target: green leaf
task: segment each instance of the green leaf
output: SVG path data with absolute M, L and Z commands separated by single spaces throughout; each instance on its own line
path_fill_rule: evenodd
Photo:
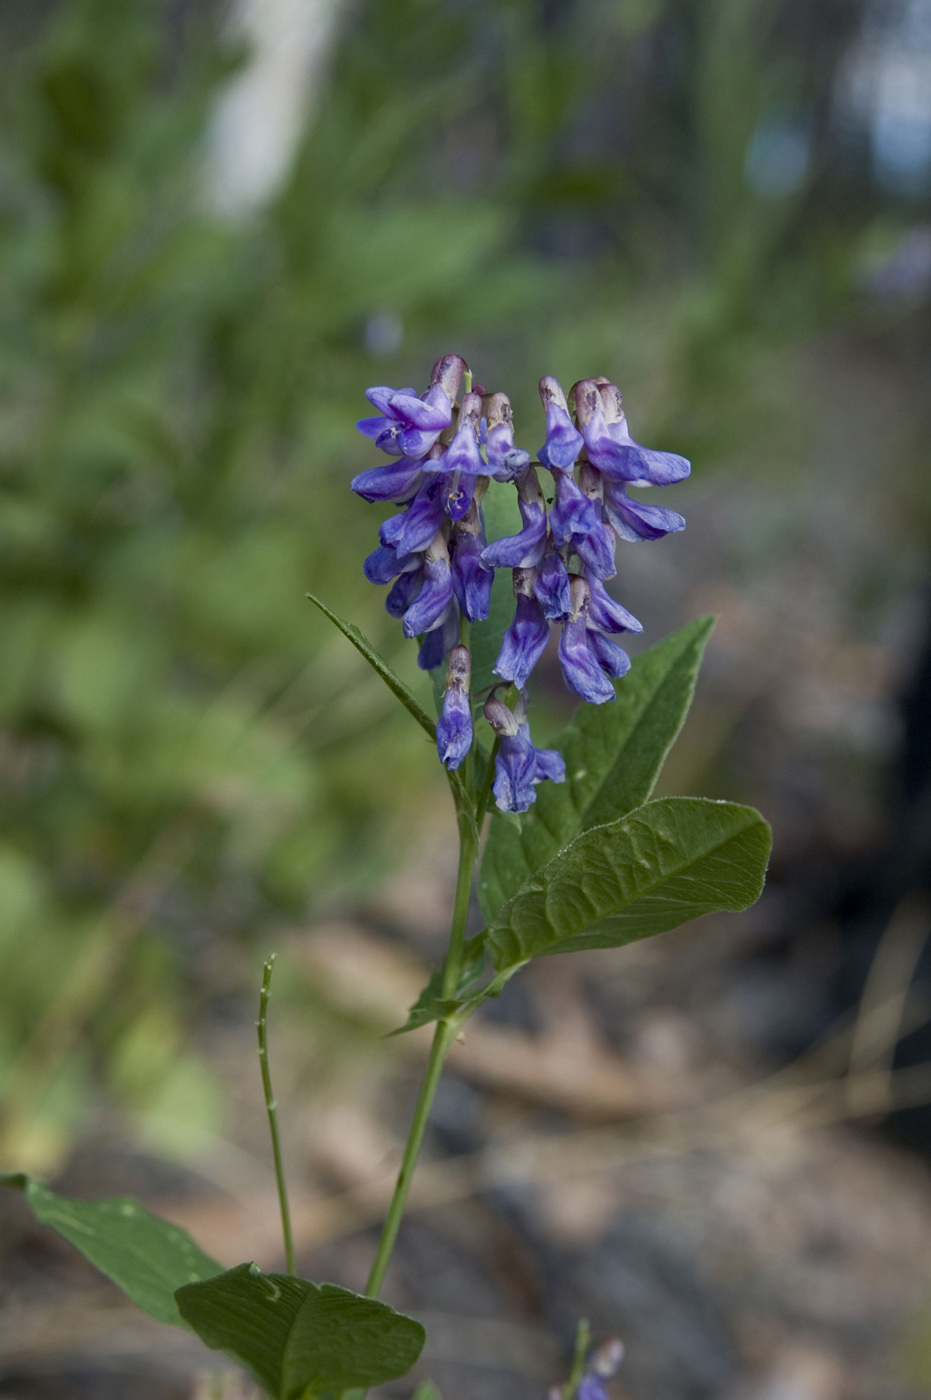
M 306 1393 L 373 1386 L 407 1373 L 419 1357 L 426 1336 L 421 1325 L 384 1304 L 331 1284 L 319 1285 L 283 1274 L 263 1274 L 255 1264 L 245 1263 L 205 1283 L 193 1283 L 178 1289 L 176 1296 L 179 1313 L 208 1346 L 235 1358 L 275 1400 L 300 1400 Z
M 132 1197 L 119 1197 L 96 1202 L 76 1200 L 57 1195 L 35 1179 L 24 1174 L 0 1175 L 0 1183 L 22 1190 L 37 1220 L 56 1230 L 147 1313 L 161 1322 L 184 1326 L 174 1296 L 180 1286 L 212 1278 L 225 1267 L 205 1254 L 184 1230 L 154 1216 Z
M 436 725 L 407 686 L 396 674 L 381 655 L 377 652 L 359 628 L 341 618 L 313 594 L 307 592 L 306 596 L 339 629 L 369 663 L 388 687 L 431 738 L 435 740 Z
M 495 967 L 501 972 L 533 957 L 582 949 L 619 946 L 668 930 L 709 912 L 744 909 L 760 897 L 771 843 L 770 828 L 754 808 L 696 798 L 667 798 L 646 804 L 617 821 L 587 830 L 525 883 L 517 894 L 500 909 L 487 929 L 487 942 Z
M 457 987 L 457 996 L 452 999 L 443 999 L 442 994 L 443 972 L 441 968 L 433 971 L 428 982 L 410 1009 L 408 1019 L 403 1025 L 390 1032 L 387 1038 L 410 1031 L 455 1013 L 463 1003 L 463 994 L 469 986 L 481 973 L 485 960 L 484 942 L 473 938 L 465 945 L 462 967 Z
M 703 651 L 714 625 L 714 618 L 703 616 L 635 658 L 629 672 L 616 686 L 617 699 L 601 706 L 581 704 L 571 724 L 554 743 L 566 760 L 566 780 L 563 784 L 543 783 L 537 789 L 537 801 L 519 821 L 492 820 L 483 858 L 479 883 L 479 900 L 487 922 L 524 882 L 581 831 L 616 820 L 648 800 L 669 749 L 680 731 L 690 705 Z
M 441 1394 L 433 1381 L 428 1379 L 420 1383 L 412 1396 L 412 1400 L 442 1400 Z

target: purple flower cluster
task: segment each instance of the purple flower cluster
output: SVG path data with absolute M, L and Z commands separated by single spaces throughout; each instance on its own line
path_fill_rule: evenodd
M 566 397 L 557 379 L 547 376 L 539 384 L 546 416 L 546 439 L 534 464 L 525 450 L 515 447 L 511 407 L 507 395 L 475 388 L 462 357 L 450 354 L 436 362 L 425 394 L 376 386 L 366 392 L 378 415 L 359 421 L 358 428 L 394 460 L 355 476 L 351 488 L 369 501 L 390 501 L 404 508 L 381 525 L 379 547 L 365 560 L 365 575 L 374 583 L 391 585 L 385 607 L 402 621 L 405 636 L 420 638 L 419 665 L 432 670 L 448 658 L 445 697 L 437 738 L 441 760 L 452 770 L 459 766 L 473 741 L 468 652 L 462 645 L 462 617 L 475 624 L 487 619 L 494 569 L 511 569 L 516 606 L 494 669 L 501 680 L 515 686 L 520 698 L 512 711 L 493 694 L 484 711 L 499 740 L 494 795 L 503 811 L 524 811 L 535 798 L 534 784 L 547 777 L 561 782 L 565 770 L 558 754 L 533 748 L 526 721 L 525 687 L 555 624 L 560 627 L 558 657 L 567 686 L 582 698 L 596 704 L 616 698 L 613 682 L 629 669 L 629 656 L 611 637 L 643 628 L 609 593 L 605 583 L 616 574 L 616 541 L 654 540 L 685 526 L 678 513 L 631 497 L 628 489 L 670 484 L 689 474 L 685 458 L 641 447 L 630 438 L 617 387 L 602 378 L 579 381 Z M 487 544 L 481 503 L 491 480 L 515 484 L 521 521 L 519 533 Z M 538 466 L 551 474 L 551 496 L 541 487 Z

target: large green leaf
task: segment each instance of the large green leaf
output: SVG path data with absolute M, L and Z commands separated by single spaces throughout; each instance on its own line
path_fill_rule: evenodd
M 435 740 L 436 725 L 410 690 L 372 645 L 357 626 L 344 620 L 313 594 L 307 592 L 306 597 L 334 624 L 361 654 L 402 704 L 428 734 Z
M 208 1279 L 223 1272 L 224 1266 L 206 1255 L 184 1230 L 154 1216 L 132 1197 L 113 1198 L 96 1202 L 71 1199 L 54 1193 L 40 1182 L 24 1174 L 0 1175 L 0 1183 L 22 1190 L 36 1218 L 62 1235 L 148 1314 L 162 1322 L 183 1326 L 174 1295 L 180 1286 Z
M 743 910 L 761 894 L 771 842 L 770 828 L 754 808 L 696 798 L 668 798 L 646 804 L 617 821 L 585 831 L 522 886 L 519 892 L 498 911 L 487 930 L 487 944 L 497 970 L 509 969 L 533 957 L 588 948 L 620 946 L 678 926 L 701 915 L 722 910 Z
M 478 896 L 487 922 L 527 879 L 581 831 L 616 820 L 648 800 L 665 758 L 680 730 L 689 708 L 704 648 L 714 625 L 714 617 L 701 617 L 635 658 L 628 674 L 616 685 L 617 700 L 601 706 L 580 705 L 572 723 L 554 744 L 567 760 L 564 784 L 544 783 L 537 788 L 537 801 L 519 821 L 492 820 L 481 868 Z
M 180 1314 L 207 1345 L 238 1360 L 274 1400 L 300 1400 L 306 1394 L 377 1385 L 406 1373 L 418 1359 L 426 1337 L 420 1324 L 383 1303 L 330 1284 L 319 1285 L 283 1274 L 263 1274 L 255 1264 L 245 1263 L 212 1280 L 179 1288 L 176 1296 Z

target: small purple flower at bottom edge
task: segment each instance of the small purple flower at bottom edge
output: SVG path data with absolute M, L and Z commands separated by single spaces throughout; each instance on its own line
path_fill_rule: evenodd
M 576 1392 L 576 1400 L 608 1400 L 607 1393 L 604 1380 L 599 1376 L 590 1372 L 583 1375 Z

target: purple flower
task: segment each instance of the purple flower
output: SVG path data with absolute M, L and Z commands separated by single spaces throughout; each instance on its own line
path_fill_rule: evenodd
M 572 607 L 569 618 L 563 625 L 558 651 L 564 677 L 569 688 L 589 703 L 599 704 L 616 699 L 614 687 L 608 677 L 622 675 L 629 668 L 629 660 L 621 650 L 589 626 L 590 592 L 587 580 L 577 575 L 571 579 Z
M 457 769 L 471 747 L 473 732 L 470 697 L 471 658 L 469 650 L 465 646 L 457 645 L 450 651 L 447 666 L 444 701 L 436 732 L 437 749 L 440 759 L 449 770 L 453 771 Z
M 568 616 L 570 609 L 570 596 L 569 573 L 563 558 L 550 534 L 547 542 L 542 562 L 539 566 L 534 584 L 534 594 L 542 606 L 545 618 L 549 621 L 560 621 Z
M 614 576 L 616 572 L 615 555 L 615 537 L 611 527 L 601 519 L 603 502 L 603 482 L 599 473 L 588 462 L 582 462 L 579 475 L 579 490 L 592 504 L 596 517 L 594 528 L 587 533 L 573 536 L 571 544 L 584 567 L 586 574 L 603 580 Z
M 574 547 L 577 540 L 584 539 L 595 532 L 600 522 L 598 509 L 594 501 L 584 494 L 569 473 L 559 473 L 556 478 L 556 500 L 550 514 L 550 525 L 554 541 L 558 547 L 567 546 Z
M 443 453 L 424 463 L 424 469 L 441 477 L 443 482 L 442 498 L 445 512 L 454 520 L 462 518 L 469 509 L 478 477 L 487 471 L 481 456 L 478 439 L 482 408 L 481 394 L 470 392 L 463 397 L 459 415 L 459 425 L 452 441 Z
M 461 624 L 456 599 L 452 599 L 439 623 L 423 637 L 417 659 L 419 668 L 426 671 L 431 671 L 442 664 L 445 656 L 459 641 L 461 633 Z
M 642 624 L 608 593 L 603 583 L 596 578 L 589 577 L 590 598 L 589 603 L 589 623 L 602 631 L 618 633 L 627 631 L 638 633 L 643 631 Z
M 453 597 L 453 592 L 448 550 L 445 539 L 438 531 L 425 554 L 423 567 L 424 579 L 423 585 L 416 599 L 406 611 L 403 618 L 403 633 L 408 638 L 430 631 L 439 626 Z
M 483 516 L 474 498 L 467 514 L 453 525 L 450 538 L 450 551 L 453 587 L 460 606 L 471 623 L 488 619 L 493 572 L 483 561 L 485 534 Z
M 630 668 L 630 658 L 623 649 L 596 629 L 590 627 L 587 634 L 588 644 L 603 671 L 613 679 L 619 679 L 625 675 Z
M 382 545 L 367 556 L 363 564 L 363 571 L 367 579 L 374 584 L 387 584 L 399 574 L 419 567 L 422 561 L 415 555 L 400 556 L 394 547 Z
M 390 455 L 416 458 L 424 456 L 442 432 L 452 422 L 452 407 L 465 365 L 460 356 L 447 356 L 436 362 L 432 373 L 430 386 L 421 399 L 413 388 L 396 390 L 386 386 L 377 386 L 366 390 L 366 396 L 378 411 L 378 416 L 359 420 L 356 426 L 364 435 L 375 440 L 377 446 Z
M 690 475 L 690 463 L 683 457 L 642 447 L 631 439 L 621 404 L 621 396 L 616 386 L 603 380 L 582 380 L 574 386 L 577 417 L 590 463 L 612 481 L 660 485 L 670 484 Z
M 379 537 L 383 545 L 393 547 L 402 555 L 425 550 L 441 525 L 445 514 L 440 481 L 427 477 L 423 481 L 406 511 L 385 521 L 380 528 Z
M 685 519 L 678 513 L 667 508 L 647 504 L 629 499 L 625 484 L 606 481 L 604 489 L 604 513 L 619 537 L 630 542 L 658 539 L 669 533 L 677 532 L 685 528 Z
M 390 501 L 400 504 L 410 500 L 420 483 L 422 470 L 422 460 L 402 457 L 396 461 L 361 472 L 351 480 L 351 489 L 369 502 Z
M 539 452 L 539 458 L 542 464 L 554 472 L 571 471 L 583 445 L 583 437 L 573 424 L 569 415 L 566 397 L 558 380 L 552 376 L 546 376 L 540 380 L 539 388 L 546 415 L 546 440 Z
M 535 569 L 514 569 L 513 582 L 516 599 L 516 610 L 511 624 L 503 636 L 501 649 L 494 668 L 495 674 L 523 689 L 533 669 L 546 646 L 549 635 L 549 626 L 540 603 L 534 595 Z
M 565 761 L 557 750 L 538 750 L 532 743 L 526 718 L 527 704 L 526 695 L 522 693 L 513 712 L 493 694 L 484 706 L 484 716 L 499 738 L 493 793 L 498 807 L 503 812 L 524 812 L 536 799 L 535 785 L 546 779 L 561 783 L 565 777 Z
M 484 550 L 482 558 L 484 563 L 490 567 L 530 568 L 539 563 L 543 556 L 546 537 L 546 507 L 537 476 L 533 468 L 528 468 L 517 481 L 518 501 L 523 527 L 518 534 L 495 541 Z
M 580 1380 L 576 1394 L 576 1400 L 608 1400 L 605 1384 L 602 1378 L 588 1371 Z
M 397 578 L 386 599 L 385 607 L 390 616 L 400 619 L 414 601 L 421 589 L 424 579 L 424 572 L 421 562 L 420 566 L 411 571 L 404 572 Z
M 527 468 L 530 460 L 529 453 L 514 446 L 512 411 L 508 396 L 502 393 L 494 393 L 485 400 L 486 425 L 485 444 L 489 473 L 497 481 L 512 481 Z

